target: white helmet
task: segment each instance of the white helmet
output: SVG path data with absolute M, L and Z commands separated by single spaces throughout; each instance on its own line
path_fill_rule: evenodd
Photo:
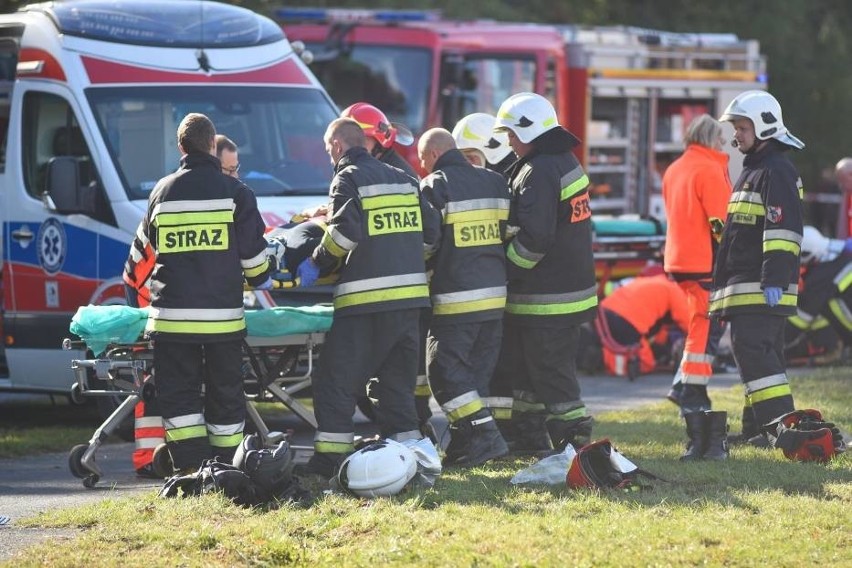
M 504 101 L 498 110 L 494 127 L 494 131 L 503 131 L 511 129 L 522 143 L 528 143 L 549 130 L 559 127 L 557 115 L 553 105 L 544 97 L 534 93 L 524 92 L 513 95 Z
M 486 113 L 473 113 L 462 118 L 453 128 L 452 135 L 459 150 L 470 149 L 476 149 L 483 153 L 488 163 L 495 165 L 507 157 L 512 151 L 505 132 L 494 132 L 495 117 Z
M 738 118 L 747 118 L 751 120 L 754 126 L 756 137 L 761 140 L 773 138 L 785 144 L 798 149 L 804 149 L 804 143 L 799 139 L 791 134 L 783 124 L 782 111 L 779 103 L 772 95 L 765 91 L 751 90 L 739 94 L 726 108 L 719 120 L 724 121 L 732 121 Z
M 367 498 L 396 495 L 417 473 L 417 459 L 413 451 L 401 443 L 389 439 L 385 439 L 364 447 L 347 457 L 341 465 L 338 475 L 339 485 L 358 496 Z
M 803 237 L 801 245 L 801 260 L 803 263 L 818 262 L 830 262 L 836 259 L 844 249 L 845 241 L 841 239 L 830 239 L 822 235 L 820 231 L 812 226 L 804 226 L 803 231 Z

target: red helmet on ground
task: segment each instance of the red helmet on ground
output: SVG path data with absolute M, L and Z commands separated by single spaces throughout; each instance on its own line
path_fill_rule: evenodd
M 383 148 L 390 148 L 396 142 L 407 147 L 413 143 L 413 135 L 408 129 L 401 125 L 390 122 L 385 114 L 375 106 L 364 102 L 358 102 L 348 107 L 341 112 L 341 117 L 354 119 L 363 129 L 366 136 L 374 138 Z

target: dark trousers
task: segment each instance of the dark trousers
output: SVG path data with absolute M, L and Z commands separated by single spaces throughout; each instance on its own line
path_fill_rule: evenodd
M 217 456 L 229 462 L 241 439 L 245 417 L 245 400 L 241 370 L 242 358 L 242 340 L 198 344 L 177 342 L 157 339 L 154 344 L 154 370 L 157 395 L 166 430 L 167 443 L 176 469 L 197 468 L 203 460 Z
M 429 381 L 436 399 L 441 405 L 463 394 L 475 391 L 482 397 L 489 397 L 489 383 L 497 364 L 502 336 L 502 320 L 451 324 L 436 323 L 439 319 L 433 319 L 427 345 L 427 368 Z
M 786 368 L 784 354 L 784 334 L 786 318 L 781 316 L 758 314 L 741 314 L 729 317 L 733 352 L 738 368 L 758 426 L 765 424 L 784 413 L 794 410 L 794 402 L 786 377 Z
M 339 317 L 335 317 L 322 349 L 312 385 L 315 412 L 318 424 L 317 440 L 323 440 L 323 434 L 354 434 L 353 416 L 357 397 L 363 393 L 368 379 L 377 376 L 376 395 L 380 401 L 377 416 L 382 436 L 387 437 L 404 432 L 417 431 L 418 426 L 414 395 L 418 364 L 420 309 L 409 309 Z
M 580 389 L 576 374 L 576 360 L 579 337 L 579 326 L 567 326 L 562 328 L 524 327 L 505 322 L 497 369 L 495 373 L 495 384 L 500 385 L 513 384 L 514 399 L 543 405 L 549 414 L 561 414 L 568 410 L 584 406 L 581 400 Z

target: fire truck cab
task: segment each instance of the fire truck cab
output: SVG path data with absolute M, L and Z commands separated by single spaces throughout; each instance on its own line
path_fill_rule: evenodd
M 174 132 L 187 112 L 201 112 L 238 145 L 242 178 L 255 192 L 268 226 L 280 225 L 293 214 L 325 200 L 332 171 L 321 140 L 326 127 L 339 111 L 296 53 L 277 24 L 246 9 L 201 0 L 95 1 L 34 4 L 0 17 L 0 204 L 2 272 L 2 342 L 0 346 L 0 390 L 68 394 L 74 379 L 68 362 L 83 355 L 59 349 L 73 314 L 80 305 L 124 302 L 121 274 L 131 242 L 157 180 L 178 168 L 180 155 Z

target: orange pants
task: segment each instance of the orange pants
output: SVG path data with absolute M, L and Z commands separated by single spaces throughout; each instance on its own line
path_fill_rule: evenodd
M 687 303 L 689 314 L 689 322 L 685 342 L 683 356 L 675 380 L 684 384 L 707 385 L 712 375 L 712 365 L 716 352 L 723 327 L 721 323 L 708 317 L 709 301 L 709 287 L 710 281 L 687 280 L 677 283 L 687 296 Z

